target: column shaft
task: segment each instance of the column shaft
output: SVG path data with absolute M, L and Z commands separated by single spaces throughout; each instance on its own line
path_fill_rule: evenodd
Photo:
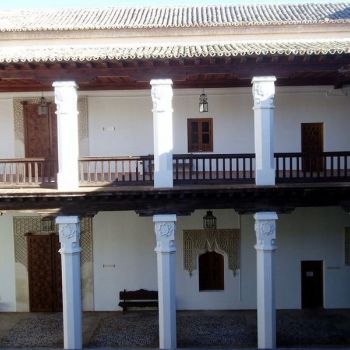
M 274 82 L 277 78 L 273 77 L 254 77 L 252 81 L 253 85 L 254 109 L 254 130 L 255 146 L 256 168 L 256 172 L 255 177 L 257 185 L 275 185 L 274 140 L 274 103 L 275 89 Z
M 158 286 L 159 310 L 159 343 L 160 349 L 175 349 L 177 344 L 176 339 L 176 263 L 175 230 L 176 215 L 156 215 L 152 218 L 155 224 L 155 229 L 157 244 L 155 250 L 157 254 Z
M 60 254 L 61 252 L 62 278 L 63 317 L 64 343 L 64 349 L 82 349 L 82 314 L 81 291 L 80 257 L 80 229 L 79 218 L 75 216 L 60 216 L 55 220 L 59 227 L 59 237 L 61 245 Z
M 78 189 L 79 185 L 79 171 L 78 167 L 79 151 L 78 119 L 77 98 L 77 94 L 76 90 L 77 86 L 75 82 L 69 81 L 64 82 L 54 82 L 53 86 L 55 90 L 55 102 L 57 106 L 57 130 L 58 152 L 58 165 L 59 171 L 57 177 L 57 186 L 60 191 L 70 191 Z
M 151 81 L 152 91 L 151 90 L 153 105 L 153 118 L 154 140 L 154 187 L 158 188 L 163 187 L 173 187 L 173 161 L 172 157 L 173 153 L 173 132 L 172 115 L 173 111 L 172 106 L 172 98 L 173 94 L 172 89 L 172 82 L 170 79 L 160 80 L 156 79 Z
M 275 244 L 276 234 L 276 227 L 275 222 L 277 219 L 277 214 L 274 212 L 259 212 L 254 215 L 255 221 L 255 228 L 257 240 L 255 247 L 257 254 L 257 314 L 258 336 L 258 348 L 261 349 L 276 348 L 276 321 L 275 298 L 274 254 L 276 248 Z

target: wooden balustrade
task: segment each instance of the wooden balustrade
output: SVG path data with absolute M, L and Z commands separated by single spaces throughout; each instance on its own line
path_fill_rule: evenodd
M 276 182 L 297 182 L 336 181 L 350 181 L 350 152 L 322 152 L 324 153 L 309 155 L 311 154 L 295 153 L 275 153 L 276 178 Z
M 0 159 L 0 186 L 5 187 L 12 187 L 19 186 L 23 187 L 32 186 L 38 187 L 41 186 L 45 187 L 49 186 L 53 186 L 56 184 L 57 166 L 57 160 L 50 160 L 42 158 L 28 158 L 24 159 Z
M 80 182 L 81 186 L 111 185 L 115 186 L 120 185 L 153 185 L 153 155 L 149 155 L 147 156 L 113 157 L 84 157 L 79 160 Z
M 255 175 L 255 154 L 177 154 L 173 156 L 174 174 L 174 184 L 190 184 L 213 183 L 219 184 L 222 183 L 253 183 Z
M 189 184 L 254 183 L 255 173 L 255 154 L 175 154 L 173 159 L 174 185 L 180 185 Z M 276 183 L 286 182 L 295 183 L 319 182 L 350 181 L 350 152 L 323 152 L 322 154 L 308 155 L 301 153 L 275 153 Z M 153 185 L 154 160 L 152 155 L 146 156 L 114 157 L 84 157 L 79 160 L 80 182 L 82 186 Z M 47 187 L 56 185 L 57 160 L 49 160 L 41 158 L 31 158 L 27 159 L 0 159 L 0 187 Z

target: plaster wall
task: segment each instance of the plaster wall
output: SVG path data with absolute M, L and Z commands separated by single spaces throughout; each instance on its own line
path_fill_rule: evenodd
M 301 290 L 300 265 L 302 260 L 322 260 L 324 264 L 324 307 L 329 308 L 350 308 L 350 267 L 344 266 L 344 227 L 350 225 L 350 217 L 339 208 L 309 208 L 307 209 L 298 209 L 291 214 L 280 215 L 277 225 L 276 278 L 276 288 L 277 308 L 301 308 Z M 140 217 L 132 212 L 117 212 L 111 213 L 103 212 L 94 217 L 94 293 L 96 310 L 117 310 L 118 294 L 122 289 L 132 290 L 141 288 L 157 290 L 156 271 L 155 237 L 151 218 Z M 254 222 L 252 215 L 239 216 L 231 210 L 215 210 L 219 228 L 241 228 L 241 271 L 235 276 L 227 267 L 227 256 L 224 256 L 225 264 L 225 291 L 198 292 L 198 270 L 194 271 L 191 277 L 183 267 L 183 229 L 200 229 L 204 211 L 197 211 L 190 216 L 178 218 L 176 238 L 177 254 L 176 274 L 177 280 L 177 309 L 256 309 L 256 262 Z
M 1 279 L 0 288 L 0 311 L 3 312 L 16 311 L 16 292 L 15 269 L 14 239 L 12 217 L 6 214 L 0 217 L 0 281 Z
M 150 91 L 141 91 L 135 92 L 125 91 L 119 92 L 92 93 L 88 95 L 89 107 L 89 147 L 91 156 L 134 155 L 144 155 L 153 153 L 152 110 Z M 202 90 L 174 90 L 173 110 L 174 153 L 187 153 L 187 118 L 213 118 L 213 143 L 214 153 L 250 153 L 254 151 L 253 98 L 249 87 L 236 89 L 208 89 L 209 113 L 198 113 L 198 97 Z M 301 122 L 324 122 L 324 151 L 331 151 L 349 150 L 350 142 L 347 131 L 350 127 L 350 120 L 347 116 L 350 108 L 350 97 L 342 95 L 330 93 L 328 88 L 304 87 L 294 88 L 276 87 L 275 152 L 297 152 L 301 150 Z
M 2 98 L 0 95 L 0 119 L 1 127 L 0 136 L 1 134 L 0 141 L 0 158 L 11 158 L 15 157 L 15 146 L 14 119 L 13 106 L 13 102 L 12 98 L 8 97 Z
M 79 92 L 80 97 L 86 96 L 88 100 L 88 139 L 81 140 L 80 150 L 81 156 L 120 156 L 153 154 L 153 128 L 152 105 L 150 90 L 137 91 L 103 91 Z M 349 151 L 350 141 L 346 130 L 350 130 L 350 120 L 347 115 L 350 108 L 350 97 L 345 95 L 342 90 L 333 90 L 329 87 L 276 87 L 275 152 L 297 152 L 301 150 L 301 122 L 324 122 L 324 151 Z M 254 151 L 253 97 L 250 88 L 228 88 L 226 89 L 206 89 L 209 103 L 209 113 L 198 113 L 198 97 L 202 90 L 196 89 L 174 90 L 173 110 L 174 153 L 187 153 L 187 118 L 213 118 L 213 133 L 214 153 L 249 153 Z M 0 118 L 1 122 L 0 157 L 7 158 L 24 155 L 23 142 L 15 139 L 13 111 L 13 97 L 31 98 L 34 93 L 1 93 L 0 98 Z

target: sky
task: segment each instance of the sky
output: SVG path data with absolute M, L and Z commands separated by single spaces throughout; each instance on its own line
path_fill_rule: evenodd
M 31 8 L 46 8 L 69 7 L 93 7 L 116 6 L 148 6 L 181 5 L 203 5 L 226 4 L 246 4 L 269 3 L 303 3 L 307 2 L 322 3 L 341 2 L 341 0 L 337 1 L 331 0 L 0 0 L 0 9 Z

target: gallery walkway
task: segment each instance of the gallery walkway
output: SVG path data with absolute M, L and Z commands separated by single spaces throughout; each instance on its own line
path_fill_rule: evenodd
M 256 348 L 256 311 L 179 311 L 177 315 L 178 348 L 235 348 L 239 347 Z M 322 310 L 306 311 L 300 310 L 278 311 L 277 318 L 277 347 L 350 347 L 350 309 L 345 310 Z M 139 347 L 158 348 L 158 320 L 156 311 L 132 311 L 124 315 L 120 312 L 84 312 L 84 348 L 135 348 Z M 47 348 L 63 348 L 62 313 L 0 313 L 0 348 Z

